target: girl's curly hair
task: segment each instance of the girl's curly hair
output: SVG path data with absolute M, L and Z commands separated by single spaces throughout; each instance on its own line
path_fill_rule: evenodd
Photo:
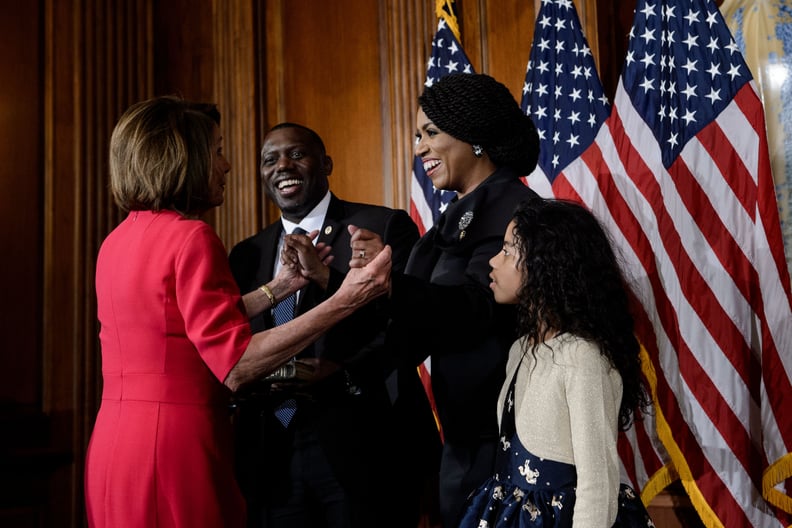
M 629 291 L 607 233 L 593 214 L 581 205 L 563 200 L 536 198 L 520 203 L 513 217 L 515 242 L 522 258 L 523 280 L 518 296 L 518 333 L 529 338 L 526 342 L 533 343 L 533 353 L 543 341 L 544 330 L 548 328 L 582 337 L 598 344 L 601 352 L 622 377 L 623 391 L 619 414 L 619 428 L 626 431 L 633 421 L 649 410 L 651 402 L 641 370 L 640 347 L 634 332 L 634 322 L 630 310 Z

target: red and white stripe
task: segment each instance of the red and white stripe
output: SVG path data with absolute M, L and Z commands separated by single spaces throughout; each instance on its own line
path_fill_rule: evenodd
M 624 261 L 626 273 L 643 312 L 637 316 L 637 331 L 655 375 L 656 425 L 649 419 L 619 439 L 624 471 L 645 493 L 660 490 L 677 472 L 706 526 L 777 526 L 789 520 L 769 505 L 768 496 L 777 504 L 790 500 L 783 481 L 792 473 L 792 411 L 792 300 L 769 161 L 762 108 L 753 83 L 745 85 L 726 109 L 688 144 L 667 171 L 663 166 L 656 138 L 635 109 L 623 86 L 619 84 L 612 113 L 593 145 L 558 176 L 551 189 L 555 196 L 585 202 L 607 226 Z

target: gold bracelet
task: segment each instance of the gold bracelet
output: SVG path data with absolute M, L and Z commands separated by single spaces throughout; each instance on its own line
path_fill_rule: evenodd
M 277 301 L 273 293 L 269 287 L 265 284 L 261 286 L 260 285 L 259 290 L 261 291 L 267 296 L 270 302 L 270 308 L 274 308 L 277 303 Z

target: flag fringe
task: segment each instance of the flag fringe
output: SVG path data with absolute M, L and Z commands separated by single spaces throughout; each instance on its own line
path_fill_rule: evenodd
M 655 474 L 650 477 L 642 488 L 640 493 L 643 504 L 648 507 L 654 498 L 662 491 L 679 478 L 672 466 L 667 464 L 661 467 Z
M 792 515 L 792 498 L 774 487 L 792 477 L 792 454 L 787 453 L 765 469 L 762 479 L 762 493 L 767 502 Z
M 644 505 L 648 506 L 655 497 L 664 489 L 674 482 L 678 477 L 672 466 L 665 464 L 649 478 L 640 491 L 641 499 Z M 657 407 L 655 395 L 656 375 L 652 363 L 644 346 L 639 341 L 640 347 L 640 353 L 642 370 L 650 386 L 650 390 L 655 409 Z
M 658 437 L 664 446 L 671 460 L 671 464 L 666 466 L 656 474 L 665 473 L 664 478 L 669 478 L 673 475 L 679 475 L 680 480 L 703 524 L 708 528 L 725 528 L 712 509 L 699 489 L 693 477 L 688 464 L 679 447 L 673 439 L 673 435 L 660 407 L 657 396 L 657 374 L 645 348 L 641 344 L 642 369 L 650 386 L 651 394 L 654 405 L 656 428 Z M 645 493 L 641 492 L 642 501 Z M 663 481 L 658 480 L 657 486 Z

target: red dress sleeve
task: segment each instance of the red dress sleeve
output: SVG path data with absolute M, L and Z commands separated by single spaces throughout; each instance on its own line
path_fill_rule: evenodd
M 203 360 L 221 383 L 246 350 L 252 335 L 240 293 L 231 273 L 223 243 L 209 225 L 205 224 L 200 228 L 192 231 L 175 260 L 176 302 L 184 320 L 186 334 L 198 351 Z

